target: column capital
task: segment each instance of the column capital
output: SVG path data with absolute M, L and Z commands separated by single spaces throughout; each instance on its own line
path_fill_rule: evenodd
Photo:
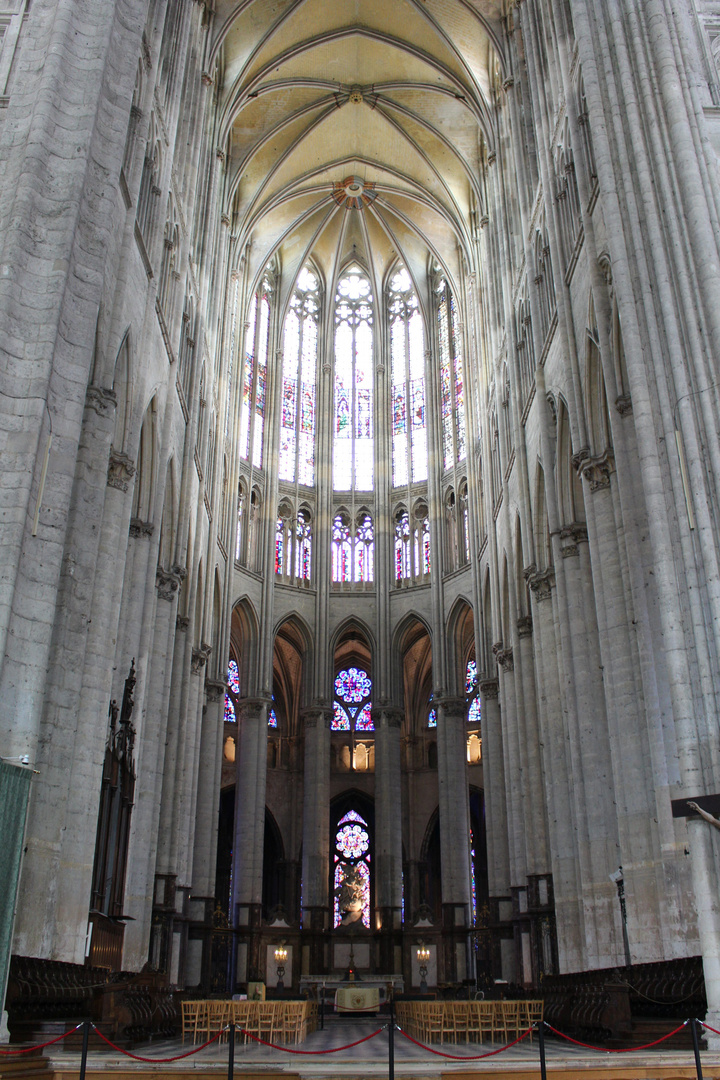
M 93 409 L 100 417 L 108 417 L 114 414 L 114 411 L 117 405 L 117 397 L 114 390 L 98 386 L 92 385 L 87 387 L 86 396 L 86 407 Z
M 487 679 L 489 680 L 484 680 L 479 683 L 479 689 L 482 696 L 488 700 L 497 699 L 499 695 L 499 683 L 498 679 Z
M 330 729 L 333 712 L 331 707 L 324 705 L 314 705 L 300 711 L 300 716 L 303 721 L 306 730 L 311 729 L 323 728 Z
M 134 476 L 136 469 L 135 464 L 129 456 L 125 454 L 115 450 L 111 446 L 108 465 L 107 485 L 124 492 L 128 492 L 129 481 Z
M 249 697 L 241 699 L 237 704 L 236 713 L 238 722 L 265 719 L 272 704 L 272 699 L 269 697 L 258 696 L 253 698 Z
M 382 705 L 372 708 L 372 717 L 375 728 L 378 729 L 381 725 L 399 730 L 401 728 L 404 717 L 404 710 L 393 706 L 386 706 Z
M 465 718 L 467 707 L 467 703 L 465 697 L 453 696 L 436 696 L 433 701 L 444 717 Z
M 537 602 L 541 602 L 550 598 L 555 582 L 555 574 L 553 568 L 547 568 L 545 571 L 539 572 L 533 567 L 531 572 L 527 576 L 528 584 L 534 595 Z
M 203 642 L 199 648 L 193 648 L 192 652 L 191 667 L 192 674 L 199 675 L 202 669 L 205 665 L 212 651 L 212 646 Z
M 227 684 L 221 680 L 217 680 L 205 679 L 205 689 L 208 702 L 217 702 L 223 700 L 225 696 L 227 688 Z
M 602 454 L 584 459 L 580 465 L 579 472 L 582 478 L 588 482 L 591 493 L 604 488 L 609 488 L 611 475 L 615 471 L 614 456 L 611 448 L 607 448 Z
M 172 602 L 175 598 L 182 582 L 186 575 L 186 569 L 175 564 L 168 571 L 158 564 L 156 571 L 156 586 L 159 598 Z

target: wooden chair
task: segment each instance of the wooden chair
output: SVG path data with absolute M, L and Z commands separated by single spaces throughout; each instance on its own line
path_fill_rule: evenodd
M 199 1000 L 181 1001 L 182 1031 L 182 1042 L 184 1043 L 187 1035 L 191 1037 L 193 1043 L 199 1041 L 197 1037 L 198 1033 L 198 1021 L 206 1003 Z
M 467 1009 L 467 1022 L 466 1026 L 467 1040 L 470 1042 L 483 1042 L 482 1037 L 483 1033 L 481 1025 L 481 1016 L 479 1006 L 483 1003 L 475 1001 L 469 1001 Z
M 518 1037 L 520 1029 L 520 1002 L 516 1001 L 503 1001 L 499 1003 L 500 1009 L 498 1020 L 498 1028 L 504 1041 L 509 1042 Z
M 444 1007 L 442 1003 L 427 1003 L 424 1007 L 424 1014 L 423 1037 L 418 1041 L 423 1041 L 427 1043 L 442 1041 L 443 1025 L 444 1021 L 443 1017 Z
M 249 1041 L 246 1032 L 248 1028 L 249 1016 L 252 1002 L 246 1001 L 231 1002 L 230 1013 L 230 1018 L 235 1025 L 235 1041 L 245 1045 Z
M 275 1041 L 276 1022 L 276 1011 L 277 1003 L 273 1002 L 260 1002 L 258 1008 L 258 1037 L 267 1042 L 271 1042 Z
M 222 1030 L 228 1027 L 230 1016 L 230 1010 L 231 1002 L 228 1000 L 219 1000 L 207 1002 L 208 1012 L 208 1021 L 207 1038 L 211 1039 L 220 1032 L 223 1032 L 218 1041 L 222 1042 L 227 1041 L 227 1031 Z
M 442 1006 L 442 1015 L 441 1042 L 449 1041 L 449 1042 L 457 1043 L 457 1032 L 455 1015 L 455 1003 L 451 1002 L 444 1002 Z

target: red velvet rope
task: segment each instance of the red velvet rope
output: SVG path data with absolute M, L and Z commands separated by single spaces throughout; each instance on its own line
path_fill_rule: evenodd
M 5 1055 L 11 1055 L 28 1053 L 35 1050 L 39 1050 L 51 1045 L 64 1039 L 71 1034 L 79 1030 L 83 1026 L 79 1023 L 75 1028 L 71 1029 L 51 1040 L 44 1043 L 20 1049 L 6 1050 L 0 1050 L 0 1054 Z
M 709 1025 L 704 1022 L 700 1021 L 699 1021 L 705 1029 L 706 1029 L 712 1032 L 717 1035 L 720 1035 L 720 1031 L 718 1031 Z
M 579 1041 L 559 1031 L 546 1022 L 545 1025 L 549 1030 L 564 1039 L 579 1046 L 600 1052 L 626 1053 L 639 1051 L 650 1048 L 663 1042 L 679 1032 L 684 1028 L 689 1021 L 686 1020 L 678 1027 L 655 1041 L 635 1047 L 623 1049 L 599 1047 Z
M 462 1061 L 470 1061 L 485 1058 L 496 1055 L 503 1052 L 523 1040 L 532 1032 L 533 1028 L 529 1028 L 515 1040 L 495 1050 L 482 1054 L 469 1056 L 448 1054 L 421 1043 L 417 1040 L 398 1027 L 397 1030 L 407 1039 L 416 1045 L 436 1055 L 455 1060 Z
M 219 1031 L 216 1035 L 205 1043 L 187 1052 L 168 1058 L 153 1058 L 138 1056 L 118 1046 L 112 1042 L 93 1024 L 93 1028 L 98 1036 L 107 1044 L 120 1053 L 131 1058 L 142 1062 L 153 1063 L 170 1063 L 193 1055 L 219 1039 L 226 1029 Z
M 335 1048 L 314 1051 L 293 1049 L 289 1047 L 271 1043 L 261 1039 L 245 1029 L 236 1026 L 236 1032 L 239 1031 L 243 1034 L 248 1036 L 256 1042 L 274 1049 L 294 1054 L 305 1055 L 323 1055 L 336 1053 L 354 1047 L 372 1039 L 382 1032 L 384 1028 L 377 1029 L 374 1033 L 347 1045 Z

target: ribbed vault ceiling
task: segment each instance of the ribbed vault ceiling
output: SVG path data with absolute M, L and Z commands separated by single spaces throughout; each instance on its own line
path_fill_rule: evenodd
M 398 256 L 405 262 L 422 294 L 429 264 L 439 264 L 456 284 L 460 279 L 460 261 L 471 264 L 470 243 L 474 215 L 484 212 L 479 176 L 482 153 L 493 146 L 490 88 L 503 62 L 497 47 L 503 0 L 218 0 L 211 62 L 218 70 L 222 124 L 219 141 L 229 150 L 226 200 L 241 250 L 249 250 L 249 279 L 253 281 L 272 257 L 277 255 L 287 289 L 309 256 L 330 283 L 338 267 L 353 253 L 369 265 L 378 291 L 387 270 Z

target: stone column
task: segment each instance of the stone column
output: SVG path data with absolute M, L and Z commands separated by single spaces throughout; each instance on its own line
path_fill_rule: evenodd
M 400 955 L 396 966 L 392 931 L 400 929 L 402 920 L 402 792 L 400 737 L 402 712 L 396 709 L 381 707 L 373 711 L 376 732 L 375 743 L 375 801 L 376 809 L 375 832 L 375 883 L 376 917 L 383 934 L 380 945 L 380 970 L 386 973 L 400 972 Z
M 470 828 L 465 729 L 466 704 L 464 698 L 438 697 L 437 705 L 439 813 L 441 850 L 441 878 L 444 938 L 445 944 L 444 981 L 460 981 L 469 975 L 467 929 L 471 924 L 471 899 Z
M 331 709 L 324 707 L 315 707 L 304 712 L 305 743 L 302 880 L 301 885 L 303 930 L 309 938 L 308 974 L 323 974 L 327 968 L 324 934 L 331 926 L 332 903 L 329 894 L 329 851 L 330 737 Z
M 498 700 L 499 686 L 497 678 L 480 682 L 481 703 L 483 775 L 485 795 L 489 890 L 490 897 L 509 897 L 510 879 L 507 816 L 505 801 L 505 785 L 500 708 Z
M 237 948 L 236 981 L 242 982 L 259 975 L 259 944 L 253 931 L 259 927 L 261 918 L 267 751 L 267 713 L 270 703 L 264 698 L 242 700 L 237 709 L 238 739 L 236 758 L 236 790 L 233 856 L 233 879 L 232 914 L 234 927 L 240 931 Z

